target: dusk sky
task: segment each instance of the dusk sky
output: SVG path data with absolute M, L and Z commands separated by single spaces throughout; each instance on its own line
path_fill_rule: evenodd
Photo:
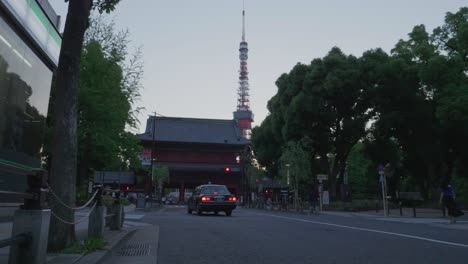
M 140 116 L 141 125 L 139 131 L 143 131 L 147 116 L 154 111 L 165 116 L 232 119 L 232 113 L 236 108 L 239 62 L 239 43 L 241 39 L 242 0 L 173 0 L 169 1 L 151 0 L 122 0 L 115 11 L 107 17 L 115 20 L 118 27 L 131 31 L 131 48 L 142 46 L 145 69 L 141 102 L 137 105 L 147 109 Z M 268 114 L 266 103 L 276 92 L 275 80 L 283 73 L 289 72 L 296 63 L 309 63 L 313 58 L 322 57 L 334 46 L 340 47 L 345 53 L 359 56 L 366 50 L 380 47 L 389 52 L 400 38 L 405 38 L 415 25 L 424 24 L 429 31 L 442 24 L 446 12 L 455 12 L 461 7 L 467 4 L 466 0 L 363 0 L 359 1 L 331 0 L 327 1 L 307 0 L 246 0 L 246 40 L 249 44 L 249 58 L 248 63 L 251 93 L 251 108 L 255 115 L 254 125 L 259 125 Z M 64 24 L 67 6 L 63 0 L 48 0 L 62 17 Z

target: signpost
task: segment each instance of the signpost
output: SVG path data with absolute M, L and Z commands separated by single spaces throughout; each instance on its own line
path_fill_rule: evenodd
M 330 201 L 329 203 L 329 192 L 327 191 L 323 191 L 322 194 L 323 198 L 322 196 L 322 204 L 327 205 L 329 205 Z
M 329 199 L 328 192 L 325 193 L 323 190 L 323 180 L 328 180 L 328 175 L 326 174 L 317 174 L 317 178 L 319 182 L 319 190 L 318 188 L 319 194 L 319 199 L 320 211 L 322 211 L 323 204 L 329 204 Z M 324 197 L 324 193 L 327 196 L 327 197 Z M 326 200 L 324 199 L 326 198 Z
M 328 175 L 326 174 L 317 174 L 317 179 L 320 180 L 328 180 Z
M 380 178 L 379 180 L 381 184 L 382 192 L 383 206 L 384 212 L 384 216 L 387 217 L 387 207 L 386 194 L 386 190 L 385 185 L 386 187 L 386 182 L 385 176 L 384 169 L 383 165 L 379 165 L 378 170 L 379 176 L 380 174 Z

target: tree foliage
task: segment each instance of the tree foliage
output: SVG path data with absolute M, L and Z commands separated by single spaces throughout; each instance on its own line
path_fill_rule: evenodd
M 136 137 L 125 130 L 127 125 L 131 122 L 132 107 L 131 102 L 134 98 L 130 98 L 124 83 L 124 72 L 121 63 L 122 58 L 114 53 L 106 54 L 99 42 L 91 40 L 86 43 L 82 57 L 79 100 L 78 123 L 78 138 L 79 148 L 78 163 L 81 170 L 80 179 L 87 179 L 90 170 L 127 170 L 131 166 L 139 166 L 138 155 L 142 152 Z
M 454 173 L 467 176 L 468 152 L 465 147 L 468 143 L 468 8 L 464 7 L 455 13 L 447 13 L 444 24 L 429 33 L 423 25 L 415 26 L 406 39 L 398 41 L 389 54 L 380 49 L 367 50 L 359 57 L 346 55 L 336 46 L 324 57 L 315 59 L 308 65 L 298 64 L 288 73 L 282 74 L 276 82 L 277 92 L 266 105 L 270 114 L 261 125 L 253 130 L 252 140 L 255 153 L 260 163 L 276 176 L 281 169 L 281 162 L 288 151 L 289 142 L 297 142 L 304 137 L 310 138 L 309 169 L 312 173 L 328 173 L 332 197 L 342 181 L 347 162 L 351 162 L 351 183 L 363 187 L 372 187 L 370 176 L 376 178 L 378 164 L 388 164 L 395 176 L 388 180 L 391 189 L 400 189 L 400 179 L 413 183 L 412 190 L 421 190 L 426 197 L 438 195 L 438 186 L 443 179 L 453 177 Z
M 152 181 L 157 184 L 159 188 L 162 188 L 163 183 L 167 181 L 169 178 L 169 169 L 167 166 L 161 165 L 154 165 L 152 169 Z
M 292 141 L 288 142 L 280 158 L 280 164 L 281 174 L 283 182 L 290 184 L 292 186 L 298 187 L 300 181 L 310 181 L 311 177 L 311 169 L 310 144 L 310 140 L 306 137 L 298 141 Z M 289 179 L 287 178 L 289 173 Z

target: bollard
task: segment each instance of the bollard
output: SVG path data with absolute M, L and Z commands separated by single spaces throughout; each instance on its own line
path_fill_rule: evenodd
M 113 204 L 111 208 L 111 211 L 113 215 L 111 219 L 110 228 L 112 230 L 120 230 L 122 226 L 122 209 L 121 204 L 115 203 L 117 204 Z
M 46 254 L 47 244 L 43 242 L 48 240 L 50 219 L 51 211 L 47 209 L 45 210 L 26 210 L 20 209 L 15 212 L 14 216 L 12 233 L 12 237 L 23 234 L 28 234 L 30 238 L 29 242 L 14 245 L 10 247 L 9 260 L 9 264 L 42 264 L 46 263 L 47 253 Z
M 48 240 L 51 211 L 48 209 L 43 209 L 46 207 L 45 198 L 47 183 L 47 172 L 43 170 L 33 170 L 33 173 L 27 176 L 28 188 L 27 192 L 34 195 L 34 199 L 25 199 L 24 204 L 14 213 L 12 233 L 12 237 L 24 235 L 28 237 L 27 242 L 16 244 L 10 247 L 9 258 L 9 264 L 42 264 L 46 263 L 47 253 L 47 243 L 43 242 Z
M 96 205 L 94 209 L 91 213 L 89 217 L 88 228 L 88 236 L 91 237 L 98 238 L 102 238 L 103 236 L 104 227 L 105 223 L 104 214 L 104 208 L 102 204 L 101 198 L 101 194 L 102 190 L 100 188 L 96 196 Z
M 104 207 L 101 205 L 96 205 L 96 206 L 89 216 L 88 229 L 88 236 L 91 237 L 98 238 L 102 238 L 104 229 L 105 222 L 104 215 Z

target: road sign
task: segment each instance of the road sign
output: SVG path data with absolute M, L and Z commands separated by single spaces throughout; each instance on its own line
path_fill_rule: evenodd
M 328 180 L 328 175 L 326 174 L 317 174 L 317 179 L 320 180 Z
M 322 196 L 322 204 L 327 205 L 329 205 L 330 201 L 329 203 L 330 200 L 329 199 L 329 192 L 327 191 L 323 191 Z

